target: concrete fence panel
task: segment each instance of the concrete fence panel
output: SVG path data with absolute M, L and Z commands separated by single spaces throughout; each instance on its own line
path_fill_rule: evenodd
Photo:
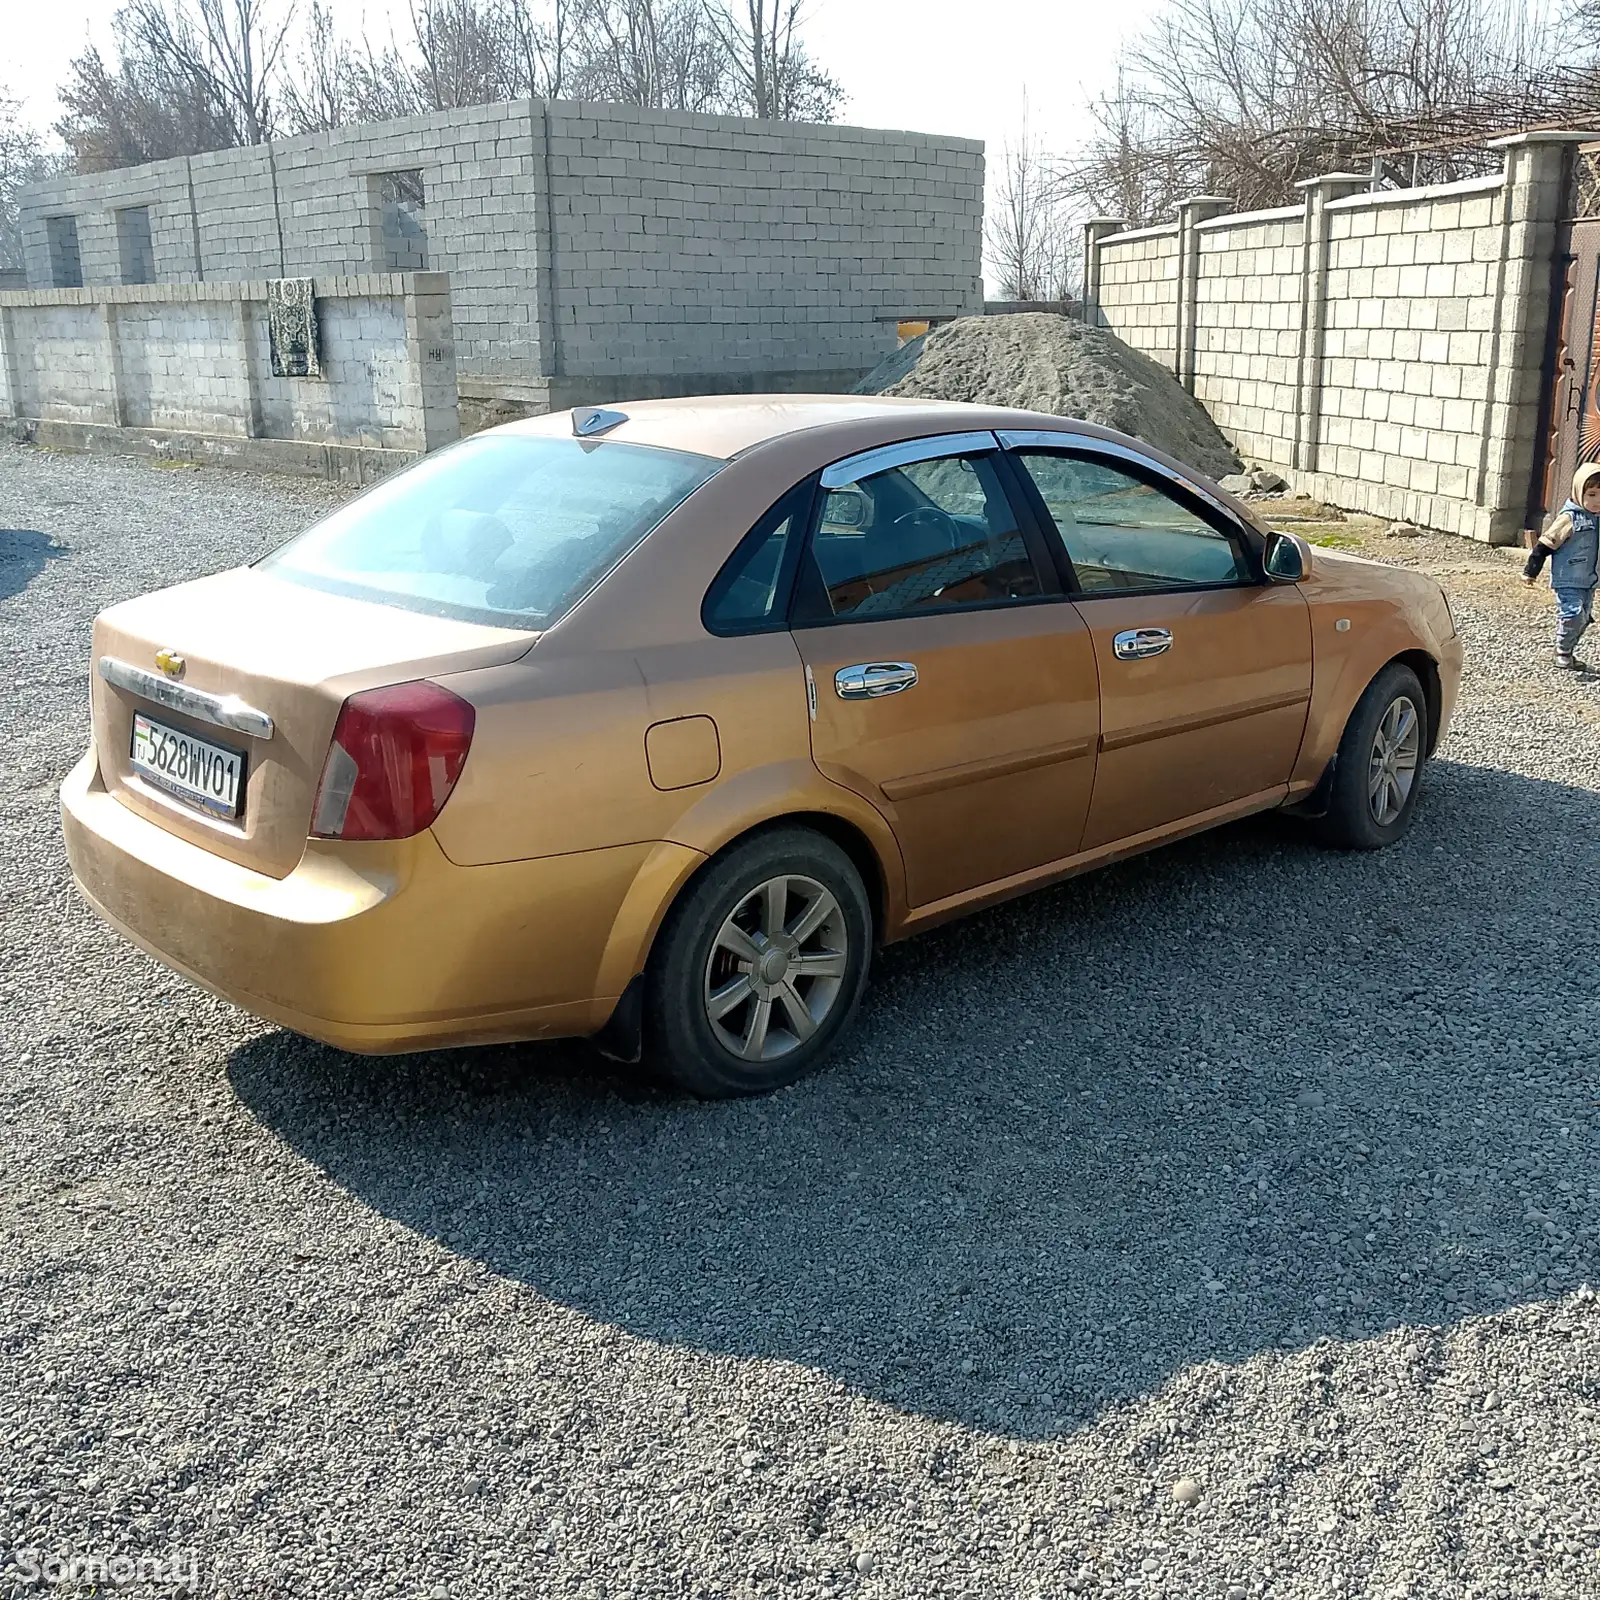
M 1302 489 L 1334 505 L 1499 542 L 1513 540 L 1527 517 L 1532 487 L 1565 146 L 1593 134 L 1534 132 L 1493 142 L 1506 156 L 1502 173 L 1419 190 L 1369 192 L 1369 178 L 1343 173 L 1306 181 L 1298 206 L 1250 214 L 1216 214 L 1221 203 L 1204 196 L 1181 207 L 1178 225 L 1130 231 L 1105 218 L 1085 229 L 1086 315 L 1167 366 L 1198 397 L 1245 459 L 1283 471 Z
M 264 281 L 0 292 L 0 423 L 13 435 L 64 446 L 201 460 L 265 469 L 309 472 L 363 482 L 457 437 L 457 389 L 448 280 L 441 274 L 360 274 L 314 280 L 323 372 L 317 379 L 273 376 Z

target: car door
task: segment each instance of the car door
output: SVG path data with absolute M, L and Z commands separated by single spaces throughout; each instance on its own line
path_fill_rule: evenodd
M 1089 849 L 1178 826 L 1251 799 L 1266 803 L 1288 783 L 1305 729 L 1313 674 L 1309 609 L 1298 589 L 1266 580 L 1250 537 L 1221 504 L 1139 453 L 1108 443 L 1051 443 L 1049 435 L 1004 435 L 1010 457 L 1033 486 L 1070 562 L 1075 603 L 1090 630 L 1102 693 L 1097 776 L 1081 847 Z
M 903 855 L 912 907 L 936 904 L 1070 856 L 1077 851 L 1092 791 L 1099 712 L 1094 651 L 1086 623 L 1062 591 L 1059 574 L 1039 531 L 1018 509 L 1007 466 L 989 433 L 915 441 L 838 463 L 825 471 L 796 579 L 790 626 L 808 673 L 813 758 L 824 774 L 875 803 L 889 820 Z

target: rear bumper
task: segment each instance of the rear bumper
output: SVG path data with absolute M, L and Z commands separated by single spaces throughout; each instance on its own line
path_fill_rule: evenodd
M 136 814 L 105 789 L 91 751 L 62 784 L 61 809 L 67 853 L 78 887 L 99 915 L 128 939 L 193 982 L 265 1019 L 348 1051 L 390 1053 L 455 1044 L 586 1035 L 602 1027 L 647 947 L 659 914 L 657 887 L 686 877 L 701 857 L 684 847 L 646 843 L 484 867 L 459 867 L 447 860 L 430 831 L 396 843 L 352 844 L 312 841 L 294 872 L 278 880 L 213 855 Z

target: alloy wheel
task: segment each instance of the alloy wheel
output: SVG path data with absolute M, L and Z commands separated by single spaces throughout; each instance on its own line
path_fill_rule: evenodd
M 1390 826 L 1399 818 L 1405 808 L 1416 780 L 1421 748 L 1421 719 L 1417 707 L 1409 695 L 1401 694 L 1392 701 L 1377 725 L 1369 761 L 1368 796 L 1373 819 L 1381 827 Z
M 848 965 L 849 947 L 845 915 L 833 892 L 811 877 L 787 874 L 766 880 L 743 896 L 722 924 L 712 944 L 704 975 L 704 1005 L 713 1033 L 730 1053 L 747 1061 L 772 1061 L 788 1054 L 809 1040 L 840 1000 Z

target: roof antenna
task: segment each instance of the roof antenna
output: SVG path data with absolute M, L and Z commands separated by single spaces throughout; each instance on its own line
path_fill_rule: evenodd
M 628 420 L 627 414 L 619 411 L 597 407 L 577 407 L 572 410 L 572 430 L 574 435 L 581 438 L 595 437 L 608 431 Z

